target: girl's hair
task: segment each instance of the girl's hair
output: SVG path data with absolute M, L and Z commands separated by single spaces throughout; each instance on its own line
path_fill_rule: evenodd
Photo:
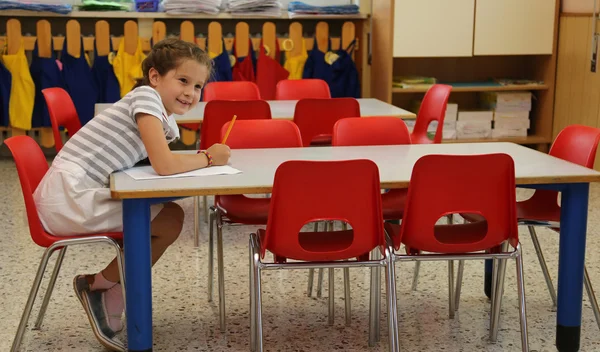
M 176 68 L 183 60 L 188 59 L 194 60 L 208 68 L 208 76 L 210 77 L 212 73 L 212 61 L 207 53 L 206 53 L 193 43 L 186 42 L 176 38 L 167 38 L 153 45 L 151 52 L 147 56 L 142 63 L 143 78 L 138 78 L 134 88 L 145 85 L 150 85 L 149 78 L 149 72 L 152 67 L 162 76 L 166 74 L 171 70 Z

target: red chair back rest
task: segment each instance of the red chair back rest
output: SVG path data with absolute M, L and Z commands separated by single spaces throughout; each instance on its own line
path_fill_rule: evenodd
M 292 121 L 265 119 L 263 120 L 246 120 L 236 121 L 229 134 L 226 144 L 232 149 L 246 149 L 269 148 L 285 148 L 302 147 L 302 142 L 299 129 Z M 222 140 L 231 122 L 229 122 L 222 126 L 220 139 Z
M 407 127 L 402 119 L 393 117 L 370 117 L 366 118 L 352 118 L 342 119 L 336 122 L 333 129 L 333 133 L 332 146 L 357 146 L 380 145 L 396 145 L 411 144 L 411 138 Z
M 265 101 L 259 100 L 237 101 L 221 100 L 214 100 L 207 103 L 204 112 L 203 124 L 201 130 L 200 149 L 206 149 L 216 143 L 221 143 L 220 135 L 222 126 L 233 119 L 233 115 L 237 115 L 236 123 L 241 120 L 262 119 L 271 119 L 271 112 L 269 104 Z
M 356 117 L 360 117 L 360 107 L 357 100 L 352 98 L 332 98 L 330 99 L 303 99 L 298 101 L 295 108 L 294 117 L 294 121 L 300 130 L 304 146 L 309 146 L 312 140 L 319 135 L 331 135 L 332 133 L 334 124 L 339 120 L 343 118 Z
M 384 243 L 379 174 L 376 164 L 369 160 L 317 161 L 287 161 L 280 165 L 275 174 L 266 234 L 263 243 L 263 256 L 266 249 L 282 257 L 301 260 L 333 260 L 357 257 Z M 346 247 L 333 252 L 308 250 L 300 244 L 299 233 L 304 225 L 319 220 L 339 220 L 349 223 L 354 233 L 353 241 Z
M 23 194 L 31 237 L 39 245 L 45 247 L 50 245 L 46 237 L 48 236 L 44 231 L 38 215 L 36 205 L 34 201 L 33 194 L 35 190 L 48 170 L 48 165 L 45 157 L 41 149 L 35 140 L 28 136 L 17 136 L 6 139 L 4 142 L 8 147 L 12 154 L 15 162 Z
M 235 81 L 231 82 L 210 82 L 204 87 L 203 96 L 203 100 L 207 102 L 214 100 L 261 100 L 260 93 L 258 86 L 255 83 L 247 81 Z
M 415 125 L 411 136 L 412 140 L 412 144 L 422 144 L 441 143 L 444 119 L 448 100 L 452 87 L 448 85 L 439 84 L 435 84 L 426 92 L 418 113 Z M 427 137 L 427 131 L 429 124 L 433 121 L 437 121 L 438 124 L 433 142 Z
M 512 244 L 516 245 L 518 238 L 516 212 L 516 199 L 514 162 L 511 157 L 505 154 L 490 154 L 486 155 L 427 155 L 418 160 L 413 168 L 401 230 L 400 238 L 394 238 L 394 245 L 399 249 L 400 241 L 410 248 L 433 252 L 455 252 L 481 250 L 495 247 L 507 239 L 513 239 Z M 433 232 L 437 220 L 446 215 L 455 213 L 469 213 L 482 215 L 487 220 L 487 234 L 476 240 L 450 244 L 440 242 Z
M 69 94 L 62 88 L 55 87 L 53 88 L 47 88 L 42 90 L 46 103 L 51 121 L 56 151 L 58 152 L 62 149 L 63 145 L 60 133 L 60 127 L 66 128 L 70 136 L 73 136 L 82 126 L 73 102 Z
M 312 99 L 318 99 L 331 98 L 329 86 L 324 80 L 318 79 L 303 79 L 299 80 L 285 80 L 279 81 L 276 87 L 276 100 L 289 100 Z

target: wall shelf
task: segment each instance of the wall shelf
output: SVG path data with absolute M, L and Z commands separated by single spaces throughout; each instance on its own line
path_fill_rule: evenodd
M 451 92 L 474 92 L 497 91 L 519 91 L 542 90 L 547 90 L 549 89 L 548 85 L 544 84 L 527 84 L 523 85 L 511 85 L 491 86 L 487 85 L 477 86 L 471 86 L 467 87 L 463 86 L 453 87 Z M 428 88 L 404 88 L 394 87 L 391 92 L 395 94 L 410 93 L 425 93 Z

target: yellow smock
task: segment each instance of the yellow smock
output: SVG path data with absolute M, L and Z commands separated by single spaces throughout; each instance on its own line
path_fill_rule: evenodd
M 136 79 L 143 77 L 142 62 L 146 57 L 142 50 L 141 40 L 138 39 L 138 43 L 136 51 L 133 55 L 129 54 L 125 51 L 124 44 L 125 40 L 123 38 L 120 42 L 118 50 L 113 62 L 113 69 L 116 77 L 119 82 L 121 98 L 131 91 L 136 82 Z
M 15 128 L 26 130 L 30 130 L 32 126 L 32 116 L 34 107 L 35 91 L 35 85 L 32 79 L 27 58 L 24 49 L 23 41 L 22 40 L 20 46 L 16 54 L 10 55 L 6 54 L 6 47 L 2 58 L 3 64 L 11 74 L 12 78 L 9 105 L 9 113 L 10 125 Z
M 286 53 L 286 61 L 284 67 L 290 74 L 288 78 L 290 80 L 295 80 L 302 79 L 304 66 L 307 60 L 308 56 L 306 49 L 305 41 L 302 39 L 302 49 L 301 54 L 297 56 L 289 57 L 289 52 Z

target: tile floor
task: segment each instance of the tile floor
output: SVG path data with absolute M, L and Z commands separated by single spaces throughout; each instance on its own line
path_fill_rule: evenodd
M 207 259 L 207 225 L 202 223 L 202 245 L 198 248 L 193 247 L 192 199 L 180 201 L 186 212 L 187 219 L 182 235 L 153 269 L 154 351 L 248 351 L 248 331 L 247 234 L 256 228 L 252 226 L 231 226 L 224 229 L 225 247 L 227 310 L 228 325 L 225 335 L 219 331 L 217 302 L 207 303 Z M 423 263 L 417 292 L 410 291 L 413 263 L 397 266 L 400 345 L 403 351 L 519 351 L 520 344 L 514 264 L 509 262 L 498 343 L 488 343 L 489 304 L 483 293 L 483 265 L 478 262 L 467 263 L 460 308 L 454 320 L 448 320 L 446 263 Z M 327 280 L 322 298 L 306 297 L 307 272 L 303 271 L 278 271 L 263 273 L 263 299 L 265 351 L 387 351 L 386 314 L 382 314 L 382 340 L 375 348 L 369 348 L 367 344 L 369 274 L 366 268 L 351 271 L 352 305 L 352 323 L 350 327 L 344 326 L 344 307 L 341 270 L 336 272 L 336 320 L 334 326 L 327 326 Z M 16 171 L 10 159 L 0 160 L 1 197 L 0 210 L 2 233 L 0 237 L 0 351 L 9 351 L 42 251 L 30 239 L 24 215 L 24 206 Z M 94 246 L 71 249 L 67 254 L 42 329 L 38 331 L 27 329 L 21 351 L 104 351 L 94 338 L 83 310 L 72 291 L 71 280 L 75 274 L 97 272 L 112 258 L 109 248 Z M 532 351 L 554 351 L 555 313 L 551 311 L 550 299 L 529 238 L 521 227 L 524 255 L 530 346 Z M 600 288 L 600 258 L 597 254 L 600 243 L 600 186 L 593 186 L 591 192 L 587 264 L 592 281 Z M 600 351 L 600 335 L 589 304 L 584 298 L 581 351 Z M 551 272 L 556 281 L 558 237 L 550 231 L 541 229 L 539 234 Z M 32 325 L 40 303 L 39 297 L 30 320 Z M 519 198 L 528 197 L 529 191 L 518 191 Z

